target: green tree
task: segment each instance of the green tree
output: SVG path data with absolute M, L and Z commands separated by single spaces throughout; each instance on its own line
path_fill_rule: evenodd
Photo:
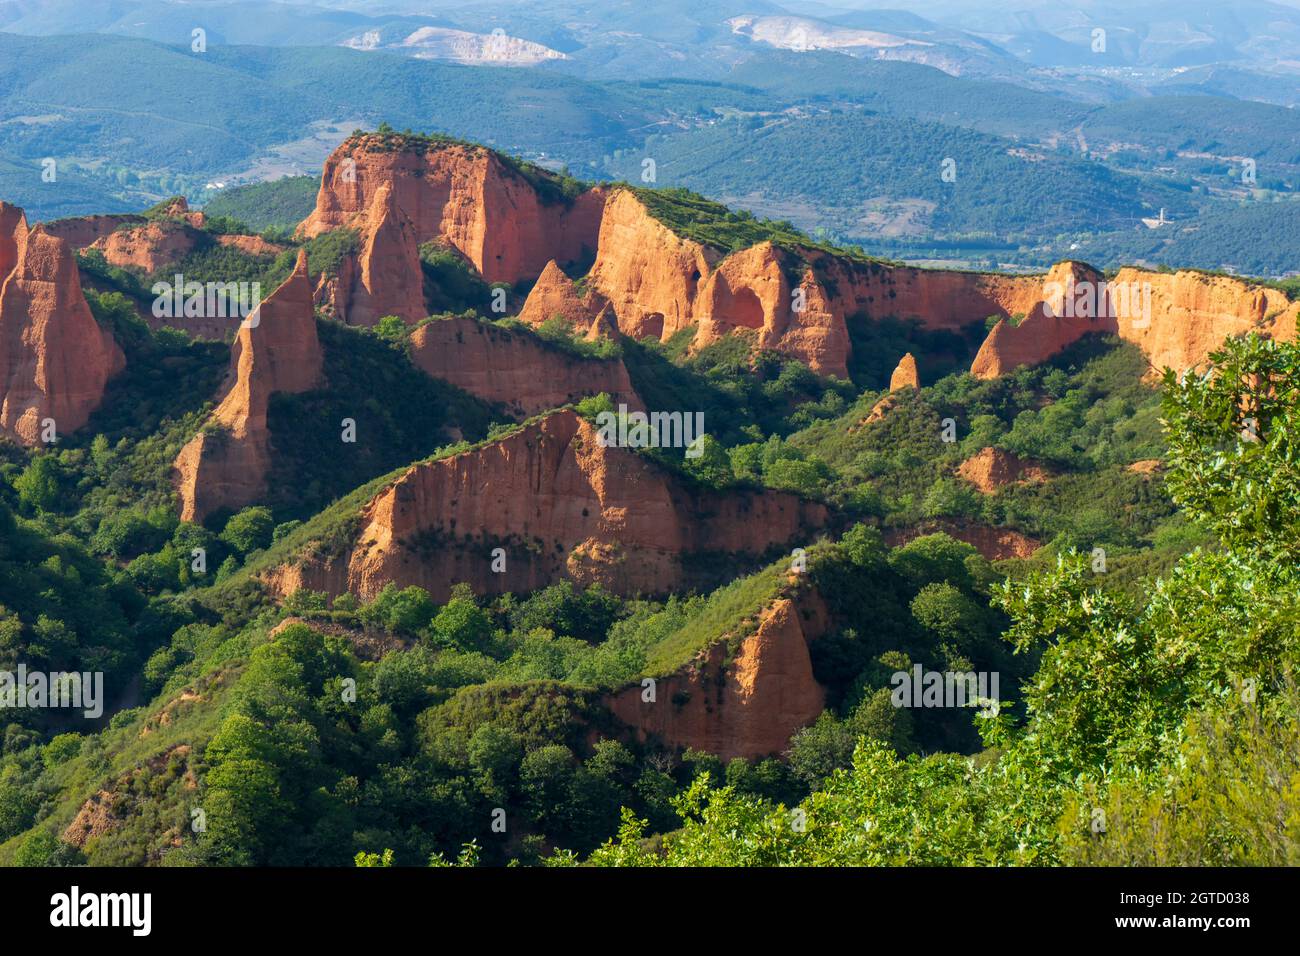
M 243 555 L 268 547 L 272 541 L 275 524 L 271 511 L 267 507 L 253 506 L 241 510 L 229 519 L 221 535 L 221 539 L 233 549 Z
M 415 635 L 428 627 L 435 614 L 436 606 L 426 590 L 414 585 L 399 589 L 393 582 L 388 582 L 370 603 L 362 607 L 359 616 L 367 625 L 409 635 Z
M 47 454 L 35 457 L 14 481 L 14 485 L 23 504 L 35 511 L 42 512 L 51 512 L 57 510 L 62 494 L 62 470 L 56 456 Z
M 954 585 L 945 581 L 925 585 L 913 599 L 910 606 L 913 616 L 919 624 L 936 634 L 940 639 L 962 650 L 969 650 L 974 641 L 982 635 L 987 617 L 986 610 Z
M 399 317 L 395 315 L 389 315 L 381 318 L 373 328 L 373 332 L 381 338 L 393 343 L 399 343 L 404 340 L 409 330 L 407 324 Z
M 1241 340 L 1231 340 L 1210 357 L 1212 365 L 1205 373 L 1179 376 L 1167 369 L 1164 380 L 1164 408 L 1169 446 L 1167 488 L 1189 517 L 1206 525 L 1226 544 L 1241 549 L 1259 549 L 1294 564 L 1300 554 L 1300 345 L 1263 339 L 1252 333 Z
M 481 650 L 487 646 L 493 631 L 491 617 L 472 600 L 467 598 L 453 598 L 434 616 L 431 628 L 432 637 L 438 645 L 468 651 Z

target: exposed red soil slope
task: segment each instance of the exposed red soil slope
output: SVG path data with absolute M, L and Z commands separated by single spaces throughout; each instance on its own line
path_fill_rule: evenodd
M 586 359 L 537 341 L 532 337 L 496 327 L 473 318 L 450 318 L 431 321 L 417 328 L 411 335 L 410 353 L 414 364 L 431 376 L 445 380 L 489 402 L 503 404 L 519 417 L 526 417 L 601 393 L 608 393 L 616 404 L 624 403 L 633 411 L 644 411 L 621 359 Z
M 110 333 L 97 324 L 83 295 L 75 257 L 68 244 L 36 227 L 29 230 L 22 209 L 0 201 L 0 432 L 28 446 L 42 441 L 43 421 L 53 419 L 57 438 L 81 427 L 101 401 L 107 381 L 125 366 L 124 356 Z
M 957 540 L 970 544 L 982 555 L 990 561 L 1029 557 L 1043 545 L 1039 542 L 1013 530 L 982 525 L 942 520 L 918 527 L 906 529 L 893 529 L 885 533 L 884 540 L 891 547 L 898 547 L 918 537 L 942 532 Z
M 490 444 L 444 459 L 414 465 L 362 508 L 361 527 L 346 552 L 329 558 L 307 558 L 270 572 L 265 579 L 272 592 L 285 595 L 301 587 L 338 594 L 346 590 L 368 599 L 389 582 L 421 585 L 442 601 L 457 581 L 469 582 L 479 593 L 532 590 L 566 577 L 584 585 L 598 582 L 617 593 L 661 593 L 684 586 L 692 577 L 683 559 L 695 554 L 727 552 L 755 556 L 802 537 L 827 521 L 826 507 L 785 493 L 750 490 L 718 492 L 694 488 L 629 449 L 601 446 L 594 426 L 566 409 L 550 415 Z M 504 573 L 492 572 L 493 548 L 504 548 L 508 559 Z
M 962 462 L 956 470 L 957 475 L 984 493 L 991 494 L 1004 487 L 1015 483 L 1041 481 L 1050 477 L 1047 471 L 1035 463 L 1022 460 L 1017 456 L 1000 448 L 986 447 L 979 452 Z
M 271 438 L 267 423 L 270 395 L 276 392 L 303 392 L 316 385 L 322 372 L 323 355 L 317 334 L 305 253 L 300 253 L 294 273 L 261 304 L 259 309 L 242 324 L 233 349 L 226 391 L 208 423 L 181 451 L 175 462 L 182 520 L 197 520 L 222 507 L 237 509 L 259 499 L 265 492 L 266 477 L 270 468 Z
M 697 659 L 673 674 L 657 679 L 654 702 L 643 701 L 643 688 L 639 682 L 605 698 L 606 706 L 643 740 L 653 737 L 672 748 L 689 748 L 716 754 L 724 760 L 740 757 L 750 759 L 784 752 L 793 733 L 814 721 L 825 707 L 824 692 L 814 679 L 808 645 L 827 630 L 827 612 L 821 597 L 811 590 L 794 598 L 782 597 L 763 611 L 752 632 L 740 640 L 734 659 L 728 660 L 730 642 L 727 635 L 700 653 Z

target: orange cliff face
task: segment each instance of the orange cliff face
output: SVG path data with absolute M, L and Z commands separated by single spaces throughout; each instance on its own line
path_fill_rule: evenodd
M 585 259 L 595 250 L 604 199 L 603 190 L 592 189 L 568 201 L 555 192 L 544 192 L 487 148 L 449 142 L 391 146 L 381 135 L 362 135 L 345 140 L 326 161 L 315 210 L 299 227 L 299 236 L 310 237 L 338 228 L 365 229 L 372 220 L 377 193 L 386 185 L 393 189 L 393 204 L 412 225 L 417 244 L 435 240 L 456 247 L 487 281 L 512 283 L 536 278 L 550 258 L 563 262 Z
M 664 340 L 694 324 L 694 304 L 701 282 L 721 255 L 692 240 L 681 238 L 652 216 L 634 193 L 626 189 L 615 189 L 606 203 L 600 225 L 596 259 L 588 277 L 588 286 L 612 307 L 619 330 L 637 340 L 648 336 Z
M 1252 331 L 1283 340 L 1295 339 L 1300 303 L 1291 303 L 1282 292 L 1233 278 L 1190 271 L 1163 273 L 1124 267 L 1110 280 L 1088 266 L 1068 262 L 1059 264 L 1040 280 L 1048 307 L 1036 310 L 1017 327 L 1000 321 L 980 348 L 971 370 L 975 378 L 993 378 L 1022 366 L 1040 364 L 1090 332 L 1112 333 L 1142 349 L 1156 374 L 1167 367 L 1180 371 L 1201 366 L 1226 339 Z
M 520 320 L 536 326 L 558 317 L 574 326 L 589 328 L 599 310 L 593 306 L 590 294 L 586 297 L 580 296 L 574 283 L 553 259 L 547 263 L 528 296 L 518 316 Z
M 203 230 L 208 220 L 203 212 L 190 210 L 184 198 L 178 198 L 160 211 L 158 219 L 136 215 L 98 216 L 64 220 L 52 225 L 76 248 L 89 248 L 100 251 L 109 265 L 152 273 L 178 262 L 205 243 L 214 241 L 223 246 L 235 247 L 251 255 L 268 256 L 278 253 L 282 247 L 252 235 L 227 235 L 211 236 Z
M 756 348 L 773 349 L 800 359 L 822 374 L 846 377 L 851 354 L 848 322 L 892 318 L 918 321 L 928 329 L 958 331 L 997 315 L 1005 320 L 990 333 L 971 371 L 987 378 L 1048 358 L 1090 331 L 1115 332 L 1143 348 L 1156 366 L 1196 364 L 1225 337 L 1255 327 L 1275 336 L 1294 337 L 1297 311 L 1280 293 L 1227 278 L 1181 273 L 1171 276 L 1125 269 L 1113 282 L 1148 283 L 1154 312 L 1148 325 L 1105 314 L 1075 315 L 1043 305 L 1064 298 L 1049 285 L 1101 281 L 1096 271 L 1081 263 L 1061 262 L 1045 275 L 1019 276 L 912 268 L 806 248 L 782 248 L 766 242 L 730 253 L 679 235 L 653 215 L 634 189 L 592 188 L 571 199 L 561 198 L 558 184 L 522 173 L 488 149 L 453 143 L 393 143 L 392 136 L 354 136 L 336 150 L 326 165 L 315 211 L 300 227 L 300 236 L 314 236 L 338 227 L 358 229 L 362 248 L 342 262 L 336 277 L 323 279 L 320 294 L 344 321 L 369 325 L 387 313 L 415 322 L 425 312 L 418 246 L 430 240 L 455 248 L 489 283 L 537 280 L 520 316 L 534 325 L 560 314 L 588 336 L 619 334 L 663 340 L 694 328 L 693 351 L 740 330 L 754 335 Z M 559 264 L 585 261 L 594 249 L 595 259 L 580 292 Z
M 121 226 L 142 224 L 146 222 L 143 216 L 132 214 L 111 214 L 70 217 L 42 224 L 42 229 L 49 234 L 65 241 L 75 250 L 82 250 L 92 245 L 98 240 L 108 236 Z
M 697 350 L 737 330 L 752 330 L 757 347 L 774 349 L 798 358 L 822 374 L 846 377 L 851 348 L 847 325 L 851 317 L 917 319 L 927 328 L 957 330 L 991 316 L 1033 312 L 1041 299 L 1042 278 L 918 269 L 838 256 L 816 249 L 783 249 L 767 241 L 729 254 L 678 235 L 654 217 L 632 190 L 614 188 L 606 204 L 595 263 L 588 277 L 583 312 L 608 303 L 623 334 L 666 339 L 686 328 L 698 328 L 691 347 Z M 541 301 L 529 316 L 546 314 Z
M 329 290 L 327 298 L 336 318 L 354 325 L 371 326 L 386 316 L 394 314 L 410 324 L 417 322 L 426 315 L 423 291 L 423 277 L 415 228 L 396 203 L 396 190 L 388 183 L 382 183 L 377 189 L 367 215 L 360 223 L 359 250 L 355 257 L 345 257 L 338 275 L 332 279 L 322 276 L 322 288 Z
M 125 366 L 124 356 L 111 334 L 96 322 L 83 294 L 75 258 L 69 244 L 37 227 L 29 230 L 23 210 L 0 201 L 0 432 L 30 446 L 42 442 L 46 419 L 53 420 L 56 438 L 82 427 L 101 401 L 107 381 Z
M 1006 486 L 1018 483 L 1043 481 L 1050 477 L 1046 470 L 1035 463 L 1025 461 L 1011 453 L 999 448 L 985 447 L 959 465 L 956 470 L 957 476 L 970 483 L 983 493 L 991 494 Z
M 488 402 L 503 404 L 521 418 L 601 393 L 608 393 L 615 404 L 624 403 L 632 411 L 644 411 L 621 359 L 587 359 L 568 353 L 527 335 L 509 331 L 472 318 L 437 319 L 420 326 L 411 334 L 410 353 L 413 363 L 432 377 L 443 379 Z
M 1169 274 L 1126 268 L 1119 270 L 1112 282 L 1123 287 L 1141 289 L 1149 283 L 1151 304 L 1149 321 L 1140 309 L 1119 310 L 1117 320 L 1120 337 L 1141 347 L 1154 369 L 1172 368 L 1179 371 L 1201 366 L 1226 339 L 1253 331 L 1285 342 L 1296 339 L 1300 302 L 1291 302 L 1280 290 L 1249 284 L 1237 278 L 1186 271 Z
M 763 611 L 753 632 L 742 640 L 734 660 L 729 661 L 726 635 L 699 654 L 696 660 L 674 673 L 656 680 L 654 701 L 647 701 L 640 682 L 605 698 L 605 706 L 623 722 L 634 728 L 641 741 L 653 737 L 672 748 L 689 748 L 715 754 L 725 761 L 737 757 L 751 759 L 784 752 L 793 733 L 813 722 L 825 708 L 824 692 L 815 680 L 808 645 L 827 630 L 827 612 L 823 601 L 814 590 L 794 597 L 781 597 Z
M 368 600 L 389 582 L 421 586 L 443 601 L 456 581 L 469 582 L 479 594 L 532 590 L 566 577 L 582 585 L 598 582 L 619 594 L 661 593 L 684 586 L 692 577 L 682 558 L 692 554 L 728 552 L 756 557 L 774 546 L 799 540 L 828 521 L 826 507 L 785 493 L 744 491 L 717 492 L 692 488 L 630 449 L 601 446 L 596 428 L 570 410 L 560 410 L 493 443 L 447 458 L 414 465 L 362 509 L 360 530 L 344 553 L 330 558 L 308 557 L 268 573 L 265 584 L 275 593 L 286 595 L 301 587 L 338 594 L 346 589 Z M 504 549 L 504 566 L 493 572 L 496 548 Z
M 596 260 L 587 278 L 588 294 L 582 305 L 584 318 L 605 305 L 619 331 L 634 338 L 667 339 L 687 328 L 697 328 L 691 347 L 697 350 L 739 330 L 755 333 L 755 347 L 784 352 L 802 360 L 819 373 L 846 377 L 850 345 L 843 312 L 795 255 L 766 242 L 724 256 L 721 251 L 678 235 L 654 217 L 632 190 L 617 189 L 609 196 L 602 221 Z M 544 314 L 553 304 L 533 308 L 531 298 L 524 311 L 531 317 Z
M 756 347 L 775 350 L 797 357 L 819 374 L 847 378 L 850 343 L 844 315 L 805 263 L 768 241 L 734 253 L 721 261 L 702 284 L 692 309 L 698 328 L 691 347 L 696 351 L 739 329 L 753 329 L 757 334 Z
M 266 420 L 271 393 L 306 391 L 317 385 L 322 372 L 323 354 L 318 339 L 305 252 L 300 252 L 295 270 L 241 326 L 232 351 L 229 385 L 208 423 L 216 428 L 205 428 L 182 449 L 173 466 L 177 475 L 182 520 L 195 521 L 222 507 L 237 509 L 257 500 L 265 493 L 265 484 L 270 465 L 271 438 Z
M 824 251 L 780 249 L 768 242 L 730 253 L 679 235 L 654 216 L 633 189 L 595 187 L 570 200 L 559 197 L 557 183 L 541 186 L 488 149 L 453 143 L 397 142 L 400 138 L 367 135 L 350 138 L 327 160 L 315 210 L 299 227 L 299 236 L 310 237 L 339 228 L 357 229 L 362 241 L 358 253 L 343 258 L 336 276 L 323 278 L 317 296 L 340 319 L 365 326 L 390 313 L 414 322 L 425 313 L 418 247 L 429 240 L 454 248 L 490 283 L 537 280 L 519 316 L 534 325 L 560 314 L 586 335 L 622 334 L 663 340 L 695 327 L 693 350 L 739 330 L 754 332 L 756 346 L 793 355 L 821 374 L 846 377 L 851 346 L 846 321 L 851 316 L 915 318 L 931 328 L 957 329 L 992 315 L 1031 311 L 1041 283 L 1038 279 L 912 269 L 830 255 Z M 559 265 L 584 261 L 595 252 L 581 295 Z
M 1049 358 L 1088 333 L 1116 332 L 1116 323 L 1092 310 L 1078 314 L 1065 306 L 1066 290 L 1072 288 L 1092 288 L 1102 281 L 1101 274 L 1085 264 L 1067 261 L 1055 265 L 1045 276 L 1025 277 L 1037 285 L 1039 302 L 1024 314 L 1018 325 L 1012 325 L 1006 319 L 999 321 L 989 333 L 976 356 L 971 371 L 976 378 L 988 379 L 1012 371 L 1021 365 L 1035 365 Z
M 889 391 L 893 392 L 905 388 L 917 389 L 921 387 L 918 368 L 915 358 L 912 353 L 908 351 L 902 358 L 892 373 L 889 385 Z
M 955 331 L 993 315 L 1029 314 L 1037 307 L 1041 298 L 1042 278 L 1037 276 L 1020 276 L 919 268 L 861 261 L 819 253 L 817 260 L 824 284 L 835 290 L 834 303 L 846 317 L 861 313 L 874 320 L 892 316 L 904 320 L 917 319 L 925 328 Z
M 203 234 L 185 223 L 167 220 L 154 220 L 136 225 L 129 225 L 111 232 L 95 241 L 90 248 L 101 252 L 109 265 L 121 268 L 134 268 L 150 274 L 181 260 L 198 246 Z
M 622 334 L 635 338 L 667 339 L 685 329 L 696 328 L 691 348 L 698 350 L 736 331 L 753 332 L 755 348 L 778 350 L 803 360 L 817 373 L 847 378 L 848 334 L 844 319 L 809 272 L 793 283 L 803 265 L 791 254 L 765 242 L 723 258 L 718 251 L 678 236 L 651 216 L 634 192 L 615 189 L 607 202 L 595 264 L 587 277 L 584 295 L 554 261 L 548 264 L 526 300 L 518 318 L 535 325 L 559 316 L 592 338 Z

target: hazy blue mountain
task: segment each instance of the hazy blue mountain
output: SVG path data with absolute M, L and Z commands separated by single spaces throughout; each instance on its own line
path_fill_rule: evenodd
M 588 179 L 639 176 L 641 158 L 656 158 L 660 179 L 843 238 L 879 242 L 1012 242 L 1033 256 L 1059 242 L 1107 236 L 1129 249 L 1127 229 L 1161 209 L 1183 223 L 1251 201 L 1286 199 L 1300 184 L 1300 116 L 1283 105 L 1297 99 L 1300 82 L 1239 65 L 1097 69 L 1072 26 L 1049 6 L 1022 3 L 1016 15 L 956 3 L 888 10 L 855 9 L 853 3 L 687 2 L 656 4 L 547 0 L 525 6 L 512 2 L 360 4 L 128 0 L 88 6 L 63 0 L 0 0 L 0 41 L 0 196 L 25 204 L 37 218 L 142 206 L 180 192 L 201 203 L 238 184 L 311 174 L 351 129 L 380 124 L 467 137 Z M 1161 3 L 1136 5 L 1123 43 L 1108 32 L 1108 57 L 1152 57 L 1152 36 L 1187 36 L 1185 61 L 1209 38 L 1224 57 L 1285 42 L 1295 11 L 1250 1 L 1233 18 L 1192 12 L 1195 31 L 1168 31 L 1174 8 Z M 461 48 L 437 33 L 433 47 L 405 41 L 430 25 L 480 38 L 496 31 L 549 52 L 530 66 L 470 65 L 425 57 Z M 1290 231 L 1268 218 L 1272 268 L 1291 255 Z M 1070 23 L 1089 23 L 1117 7 L 1090 5 Z M 1017 44 L 1032 36 L 1043 41 L 1036 66 Z M 951 157 L 959 173 L 954 185 L 939 180 L 939 164 Z M 45 158 L 59 163 L 56 185 L 38 178 Z M 196 53 L 189 33 L 201 20 L 208 46 Z M 899 61 L 920 51 L 938 65 Z M 1266 38 L 1265 22 L 1279 23 L 1277 36 Z

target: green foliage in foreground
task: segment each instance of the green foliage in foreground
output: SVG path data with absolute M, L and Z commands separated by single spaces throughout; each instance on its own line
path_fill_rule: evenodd
M 1071 862 L 1294 862 L 1297 830 L 1294 671 L 1300 622 L 1294 555 L 1300 528 L 1289 475 L 1298 348 L 1245 340 L 1215 357 L 1220 376 L 1165 384 L 1169 486 L 1180 498 L 1177 550 L 1212 532 L 1215 545 L 1172 562 L 1164 553 L 1118 587 L 1077 554 L 1026 562 L 1010 584 L 968 545 L 934 534 L 891 549 L 869 523 L 807 548 L 808 573 L 791 580 L 788 557 L 710 594 L 635 601 L 567 584 L 487 600 L 458 587 L 444 604 L 418 588 L 387 588 L 369 602 L 302 591 L 274 609 L 249 576 L 305 547 L 328 548 L 386 477 L 372 478 L 301 526 L 259 504 L 205 528 L 176 521 L 163 475 L 204 398 L 156 396 L 157 433 L 143 431 L 115 404 L 104 407 L 104 431 L 47 454 L 4 451 L 0 541 L 0 649 L 26 659 L 109 662 L 118 685 L 138 672 L 141 692 L 103 728 L 83 736 L 8 720 L 0 751 L 0 863 L 470 865 L 591 861 L 598 864 L 1033 864 Z M 710 445 L 704 482 L 750 480 L 813 487 L 879 472 L 869 454 L 908 453 L 929 469 L 933 450 L 954 460 L 984 445 L 1013 443 L 1066 472 L 1040 500 L 1023 490 L 994 496 L 991 514 L 1043 516 L 1088 507 L 1135 506 L 1121 528 L 1149 530 L 1162 486 L 1113 481 L 1127 460 L 1159 452 L 1151 433 L 1159 397 L 1138 381 L 1131 351 L 1112 348 L 984 384 L 956 375 L 902 402 L 886 421 L 844 436 L 817 422 L 791 442 L 756 421 L 786 421 L 814 398 L 781 410 L 800 380 L 786 369 L 741 385 L 742 362 L 724 349 L 696 359 L 683 380 L 739 407 L 746 390 L 786 381 L 753 409 L 731 445 Z M 827 599 L 835 626 L 811 646 L 814 673 L 827 690 L 827 712 L 792 739 L 784 760 L 733 761 L 636 742 L 611 723 L 602 695 L 675 669 L 717 639 L 731 652 L 766 605 L 811 584 Z M 328 357 L 354 365 L 336 374 L 404 466 L 434 435 L 365 405 L 359 381 L 388 381 L 383 394 L 402 395 L 404 338 L 321 325 Z M 890 674 L 912 666 L 1002 674 L 1001 712 L 902 710 L 890 702 Z M 94 300 L 100 320 L 121 324 L 142 377 L 123 386 L 148 400 L 164 367 L 198 378 L 219 367 L 217 351 L 138 330 L 111 294 Z M 112 795 L 113 827 L 78 846 L 61 838 L 87 799 L 104 789 Z M 905 444 L 951 408 L 969 432 L 950 449 Z M 185 559 L 194 545 L 206 548 L 219 586 L 199 589 Z M 197 797 L 210 814 L 207 834 L 191 839 L 185 812 Z M 643 359 L 671 385 L 671 344 Z M 490 824 L 499 806 L 510 821 L 506 840 Z M 385 462 L 367 462 L 354 477 L 362 482 Z M 345 414 L 329 406 L 304 421 Z M 277 629 L 285 613 L 307 620 Z
M 599 865 L 725 865 L 1135 863 L 1296 863 L 1300 844 L 1300 754 L 1296 748 L 1297 695 L 1293 684 L 1300 659 L 1300 572 L 1293 561 L 1277 561 L 1300 544 L 1300 524 L 1286 491 L 1260 479 L 1291 467 L 1290 412 L 1281 400 L 1300 386 L 1300 345 L 1266 345 L 1250 338 L 1229 344 L 1214 359 L 1220 375 L 1171 383 L 1164 402 L 1171 450 L 1171 482 L 1191 518 L 1208 521 L 1220 534 L 1221 552 L 1194 551 L 1138 603 L 1095 587 L 1084 557 L 1061 558 L 1056 568 L 1001 586 L 996 601 L 1013 619 L 1007 636 L 1019 651 L 1040 650 L 1040 668 L 1023 689 L 1025 717 L 1017 721 L 1005 708 L 981 726 L 987 749 L 975 758 L 946 754 L 900 757 L 877 741 L 862 740 L 850 769 L 835 771 L 824 786 L 793 809 L 698 780 L 675 803 L 687 824 L 655 845 L 647 844 L 644 821 L 625 811 L 620 835 L 590 856 Z M 1256 440 L 1241 435 L 1242 407 L 1265 423 Z M 554 863 L 576 861 L 562 852 Z
M 1172 468 L 1168 485 L 1175 501 L 1213 530 L 1228 545 L 1239 550 L 1258 549 L 1281 562 L 1294 565 L 1300 553 L 1300 427 L 1300 357 L 1295 346 L 1252 337 L 1211 356 L 1212 368 L 1201 376 L 1178 377 L 1171 371 L 1164 375 Z

